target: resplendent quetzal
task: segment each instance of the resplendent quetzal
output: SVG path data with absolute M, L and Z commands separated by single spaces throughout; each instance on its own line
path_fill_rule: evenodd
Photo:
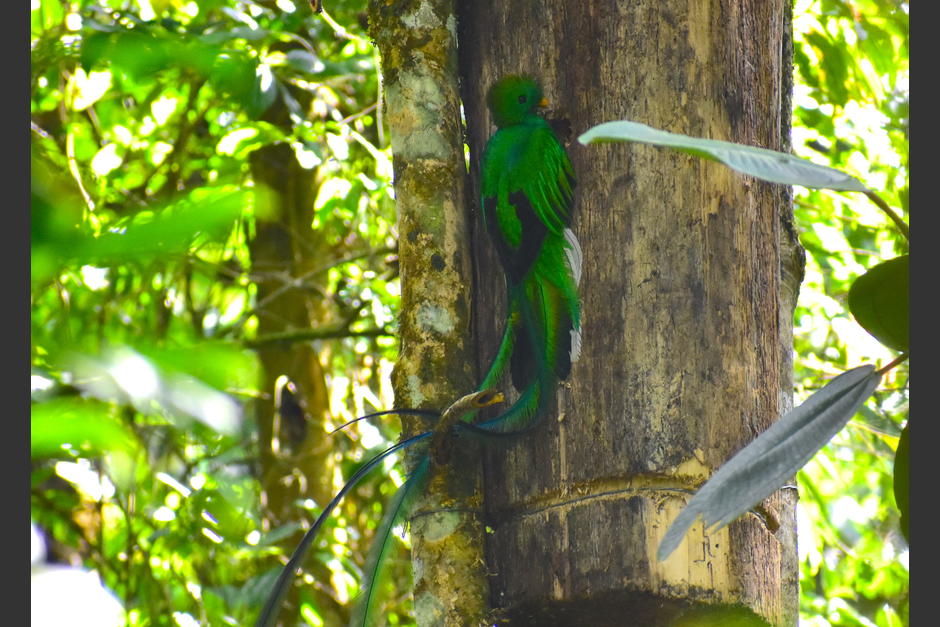
M 531 429 L 545 413 L 559 381 L 566 379 L 580 351 L 580 304 L 577 287 L 581 270 L 581 250 L 570 227 L 574 183 L 573 169 L 564 149 L 548 122 L 537 113 L 546 104 L 539 84 L 530 77 L 513 75 L 502 78 L 488 90 L 487 103 L 497 129 L 486 145 L 481 162 L 481 204 L 484 224 L 496 250 L 506 278 L 508 310 L 504 332 L 497 353 L 477 391 L 456 402 L 442 419 L 441 412 L 411 409 L 387 410 L 361 418 L 392 414 L 407 414 L 438 418 L 457 434 L 504 439 Z M 281 599 L 322 524 L 346 493 L 387 456 L 420 442 L 426 448 L 391 503 L 375 536 L 363 575 L 362 590 L 352 623 L 367 626 L 378 572 L 388 547 L 394 525 L 425 485 L 432 465 L 430 439 L 437 431 L 431 430 L 401 441 L 364 463 L 324 509 L 304 537 L 278 579 L 256 624 L 260 627 L 274 626 Z M 503 398 L 486 392 L 497 384 L 508 364 L 519 397 L 510 408 L 488 420 L 474 424 L 469 421 L 478 410 Z
M 496 356 L 479 389 L 495 386 L 508 358 L 514 387 L 522 394 L 515 404 L 492 422 L 495 430 L 529 428 L 544 412 L 559 380 L 565 380 L 580 351 L 580 305 L 578 290 L 581 268 L 581 248 L 569 227 L 572 215 L 573 169 L 565 151 L 548 122 L 536 112 L 547 103 L 536 80 L 525 76 L 506 76 L 492 86 L 486 99 L 497 129 L 486 145 L 481 162 L 481 204 L 485 226 L 495 247 L 506 277 L 508 310 L 503 339 Z

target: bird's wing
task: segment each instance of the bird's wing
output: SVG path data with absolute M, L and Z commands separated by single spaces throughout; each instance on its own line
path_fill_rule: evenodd
M 535 128 L 522 148 L 516 167 L 510 171 L 510 193 L 519 190 L 523 192 L 540 222 L 553 234 L 562 236 L 565 228 L 570 225 L 573 194 L 575 183 L 573 168 L 564 149 L 547 124 Z
M 483 179 L 481 187 L 484 221 L 511 284 L 518 284 L 528 274 L 541 250 L 543 241 L 548 233 L 562 238 L 571 220 L 574 180 L 573 169 L 563 148 L 547 125 L 540 125 L 521 132 L 498 134 L 490 141 L 496 146 L 484 156 Z

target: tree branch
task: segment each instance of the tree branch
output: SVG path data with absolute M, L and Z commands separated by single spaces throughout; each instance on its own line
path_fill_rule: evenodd
M 300 329 L 268 334 L 243 342 L 247 348 L 256 348 L 275 343 L 289 344 L 297 342 L 330 339 L 341 339 L 349 337 L 395 337 L 394 333 L 385 328 L 375 328 L 358 331 L 349 328 L 349 324 L 343 323 L 332 326 L 309 329 Z
M 864 192 L 866 196 L 870 199 L 883 211 L 887 214 L 904 236 L 906 240 L 910 240 L 909 227 L 893 209 L 879 196 L 874 192 L 869 190 Z

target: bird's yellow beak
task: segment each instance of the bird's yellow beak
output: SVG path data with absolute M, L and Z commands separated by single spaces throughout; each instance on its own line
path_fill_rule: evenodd
M 539 101 L 538 106 L 541 107 L 546 107 L 550 104 L 547 98 L 544 97 Z

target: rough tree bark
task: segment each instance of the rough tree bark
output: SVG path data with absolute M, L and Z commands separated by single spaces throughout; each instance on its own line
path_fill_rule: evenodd
M 370 31 L 381 53 L 387 117 L 392 145 L 398 223 L 401 282 L 400 353 L 392 378 L 398 407 L 443 409 L 475 387 L 477 378 L 469 345 L 470 253 L 465 210 L 466 171 L 457 74 L 456 29 L 453 0 L 373 0 L 370 6 Z M 487 583 L 484 572 L 480 485 L 482 478 L 479 456 L 467 447 L 459 447 L 453 463 L 435 473 L 427 493 L 422 496 L 411 516 L 415 612 L 418 625 L 474 625 L 482 622 L 487 612 Z M 403 437 L 430 426 L 405 420 Z
M 791 318 L 801 273 L 801 253 L 791 221 L 789 190 L 743 177 L 717 164 L 639 144 L 581 146 L 572 141 L 569 151 L 577 173 L 575 230 L 584 248 L 582 356 L 557 398 L 557 416 L 518 443 L 486 453 L 487 564 L 492 573 L 490 602 L 514 625 L 671 625 L 710 617 L 724 625 L 732 613 L 747 622 L 795 625 L 798 610 L 794 490 L 781 490 L 764 503 L 763 516 L 749 515 L 717 534 L 706 534 L 699 523 L 672 557 L 661 564 L 655 557 L 657 542 L 696 488 L 727 459 L 791 406 Z M 492 128 L 484 102 L 486 87 L 505 73 L 530 73 L 541 79 L 555 116 L 570 120 L 573 138 L 599 122 L 627 118 L 670 131 L 789 150 L 790 4 L 784 0 L 621 1 L 609 0 L 514 2 L 480 0 L 459 6 L 461 74 L 475 190 L 479 156 Z M 473 307 L 481 364 L 491 357 L 502 325 L 503 297 L 496 258 L 474 217 L 476 277 Z

